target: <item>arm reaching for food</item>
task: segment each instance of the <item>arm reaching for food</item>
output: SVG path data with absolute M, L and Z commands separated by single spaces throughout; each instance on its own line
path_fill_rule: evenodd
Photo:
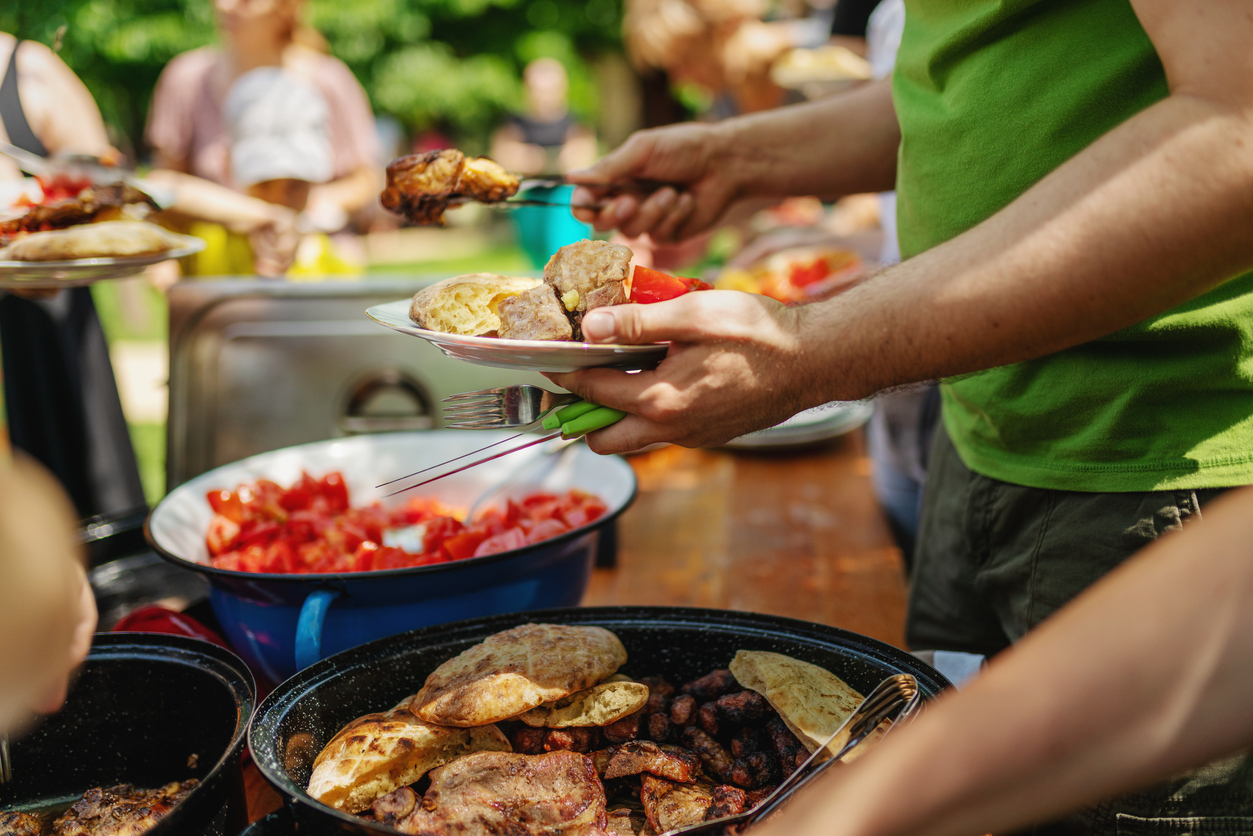
M 1242 37 L 1253 37 L 1253 26 L 1241 3 L 1207 4 L 1205 17 L 1187 12 L 1189 5 L 1140 2 L 1134 8 L 1161 57 L 1173 92 L 1102 136 L 987 220 L 830 301 L 809 305 L 789 315 L 773 310 L 768 319 L 781 330 L 758 334 L 741 330 L 763 303 L 694 297 L 646 309 L 610 308 L 588 317 L 584 331 L 592 342 L 675 341 L 679 345 L 656 370 L 631 378 L 602 369 L 553 377 L 556 383 L 590 400 L 633 415 L 588 440 L 598 452 L 623 452 L 660 440 L 692 445 L 729 441 L 728 431 L 760 429 L 779 414 L 778 404 L 813 406 L 829 401 L 862 398 L 891 386 L 970 373 L 1040 357 L 1102 337 L 1157 315 L 1209 291 L 1253 266 L 1253 239 L 1243 232 L 1253 225 L 1253 147 L 1250 143 L 1253 73 Z M 769 369 L 771 386 L 748 380 L 741 399 L 712 397 L 701 379 L 705 360 L 722 362 L 737 356 L 745 368 Z M 785 365 L 772 364 L 779 341 L 804 347 Z M 1215 49 L 1231 58 L 1223 69 L 1208 57 Z
M 710 228 L 735 201 L 744 198 L 813 194 L 833 198 L 852 193 L 892 189 L 900 134 L 888 82 L 875 82 L 838 97 L 709 124 L 692 123 L 638 132 L 591 168 L 568 173 L 567 180 L 580 185 L 570 201 L 576 206 L 598 207 L 575 209 L 575 216 L 601 230 L 618 229 L 630 238 L 647 232 L 655 241 L 682 240 Z M 622 184 L 634 180 L 670 183 L 642 199 L 633 191 L 618 192 Z
M 0 672 L 0 732 L 17 731 L 28 723 L 33 713 L 56 711 L 64 702 L 70 672 L 85 659 L 97 619 L 94 598 L 84 572 L 81 550 L 75 535 L 74 514 L 64 493 L 54 479 L 31 459 L 20 457 L 0 462 Z
M 1158 541 L 1110 575 L 1001 656 L 967 690 L 946 695 L 909 727 L 799 801 L 794 814 L 754 831 L 761 836 L 786 833 L 807 836 L 955 836 L 1010 831 L 1183 771 L 1253 744 L 1252 688 L 1247 674 L 1253 664 L 1253 490 L 1245 490 L 1207 505 L 1204 519 Z

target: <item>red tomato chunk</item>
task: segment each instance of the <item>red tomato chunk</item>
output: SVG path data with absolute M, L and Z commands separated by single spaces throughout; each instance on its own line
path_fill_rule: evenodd
M 288 489 L 266 479 L 240 485 L 234 490 L 211 490 L 206 497 L 214 513 L 205 537 L 214 568 L 261 573 L 341 573 L 425 566 L 502 552 L 550 539 L 600 519 L 609 509 L 598 497 L 575 489 L 560 495 L 537 491 L 518 502 L 509 499 L 504 508 L 488 508 L 470 527 L 463 523 L 460 512 L 428 497 L 416 497 L 399 506 L 387 509 L 377 502 L 357 509 L 350 506 L 348 489 L 341 474 L 334 471 L 317 480 L 306 473 Z M 421 554 L 382 544 L 384 530 L 423 525 Z

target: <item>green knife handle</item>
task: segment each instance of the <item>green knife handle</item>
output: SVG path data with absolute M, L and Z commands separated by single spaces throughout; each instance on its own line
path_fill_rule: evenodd
M 598 409 L 597 405 L 584 400 L 580 400 L 552 411 L 543 419 L 542 426 L 545 430 L 555 430 L 574 419 Z
M 611 425 L 626 416 L 626 412 L 606 407 L 596 407 L 594 410 L 581 415 L 572 420 L 561 424 L 562 438 L 575 438 Z

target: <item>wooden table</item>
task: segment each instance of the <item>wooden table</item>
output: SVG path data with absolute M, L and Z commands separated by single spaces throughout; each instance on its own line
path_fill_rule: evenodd
M 860 432 L 848 434 L 826 446 L 790 453 L 754 453 L 664 448 L 629 458 L 639 480 L 639 496 L 620 520 L 617 566 L 596 571 L 584 600 L 585 605 L 679 605 L 724 608 L 781 615 L 842 627 L 902 647 L 906 593 L 903 565 L 871 490 L 870 465 Z M 280 806 L 281 800 L 250 762 L 245 771 L 251 821 Z

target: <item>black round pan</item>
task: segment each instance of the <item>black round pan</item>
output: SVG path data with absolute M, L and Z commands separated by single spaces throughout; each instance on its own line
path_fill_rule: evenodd
M 737 649 L 763 650 L 783 653 L 825 667 L 865 694 L 891 673 L 913 673 L 928 699 L 950 684 L 941 674 L 908 654 L 879 641 L 828 626 L 779 617 L 729 611 L 684 608 L 620 607 L 563 609 L 504 615 L 424 628 L 383 639 L 341 652 L 299 672 L 267 697 L 260 706 L 249 732 L 251 752 L 264 777 L 294 804 L 293 813 L 305 832 L 394 834 L 399 831 L 321 805 L 304 792 L 316 754 L 344 724 L 362 715 L 390 708 L 419 689 L 428 675 L 441 663 L 492 634 L 528 622 L 601 625 L 618 634 L 630 657 L 621 672 L 633 676 L 660 675 L 678 684 L 727 666 Z
M 202 783 L 148 833 L 154 836 L 189 834 L 196 836 L 235 836 L 247 821 L 240 759 L 256 698 L 252 676 L 238 657 L 208 642 L 171 635 L 114 633 L 96 635 L 88 658 L 69 693 L 65 707 L 27 735 L 11 743 L 14 781 L 0 786 L 0 810 L 63 807 L 90 788 L 127 783 L 147 789 L 195 777 Z

